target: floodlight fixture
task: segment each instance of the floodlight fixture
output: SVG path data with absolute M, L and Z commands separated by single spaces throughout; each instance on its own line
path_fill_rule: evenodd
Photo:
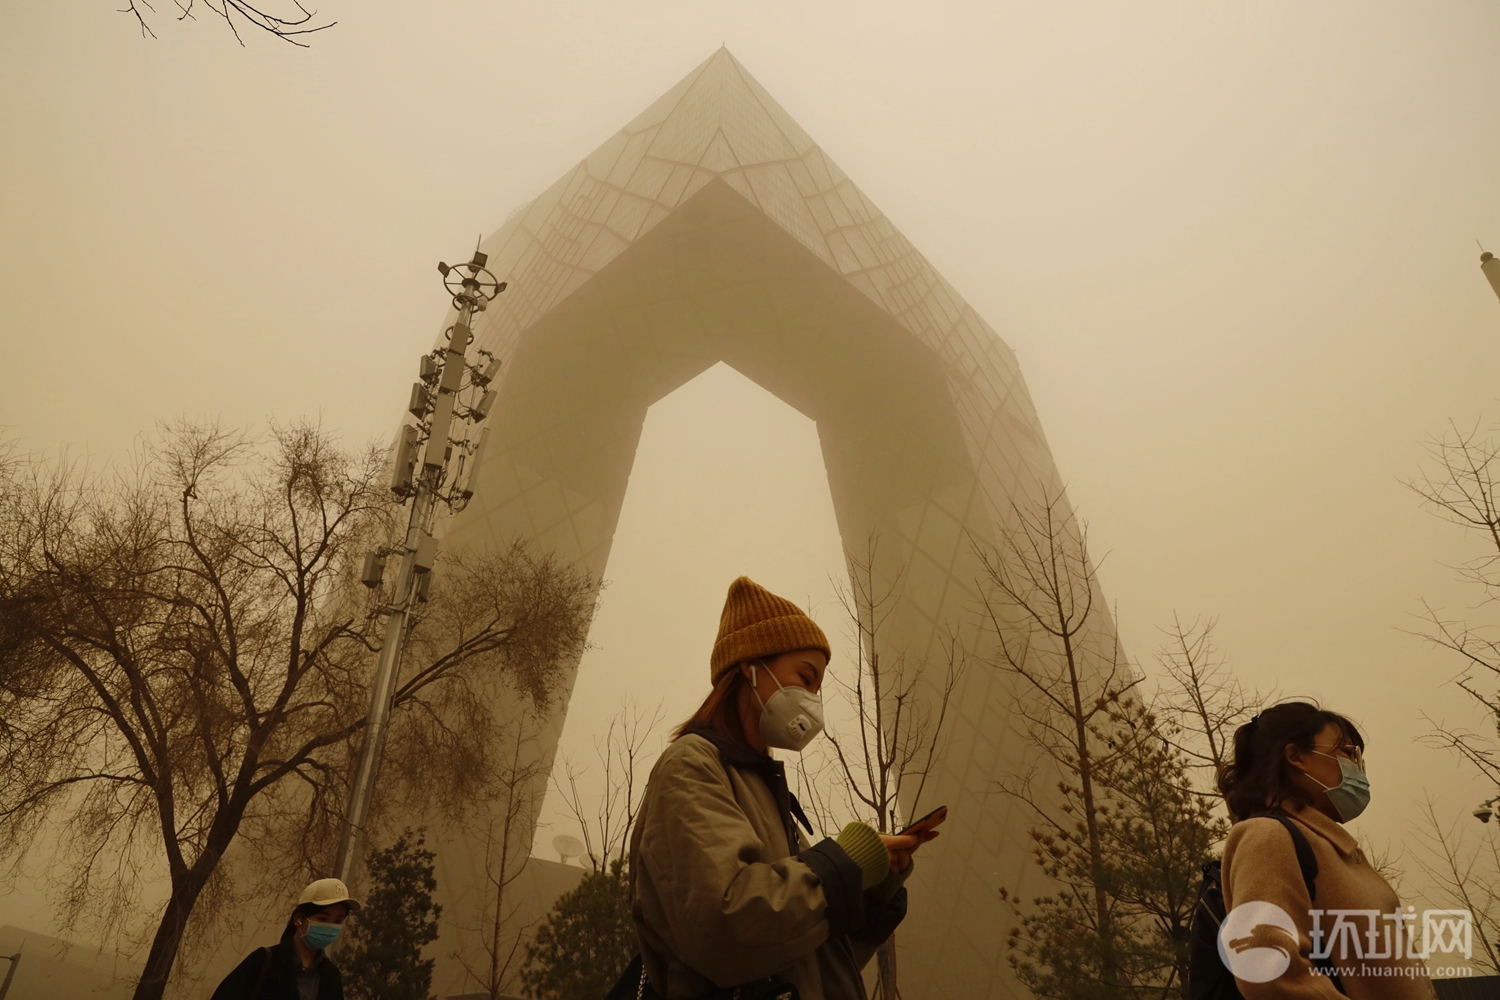
M 468 263 L 452 267 L 442 264 L 439 269 L 443 276 L 445 286 L 452 297 L 454 307 L 462 311 L 482 312 L 492 300 L 506 289 L 506 282 L 498 280 L 486 267 L 488 255 L 476 250 L 474 258 Z

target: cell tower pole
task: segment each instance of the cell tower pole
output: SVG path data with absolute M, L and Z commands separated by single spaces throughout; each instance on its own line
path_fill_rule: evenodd
M 4 1000 L 8 993 L 21 957 L 21 948 L 16 954 L 8 956 L 0 956 L 9 960 L 9 967 L 3 982 L 0 982 L 0 1000 Z M 22 944 L 22 950 L 24 947 L 24 940 Z
M 392 602 L 383 610 L 389 615 L 371 692 L 371 700 L 334 873 L 348 883 L 361 855 L 362 841 L 380 769 L 406 638 L 416 605 L 426 599 L 437 551 L 433 529 L 439 501 L 456 512 L 470 499 L 484 439 L 454 435 L 455 423 L 482 424 L 495 399 L 495 391 L 485 391 L 500 365 L 487 351 L 479 351 L 489 359 L 485 370 L 469 365 L 465 354 L 472 338 L 471 320 L 506 286 L 486 270 L 487 255 L 477 250 L 469 263 L 452 267 L 438 264 L 459 316 L 448 332 L 448 346 L 422 359 L 422 380 L 414 384 L 409 410 L 420 423 L 403 427 L 391 486 L 398 495 L 412 500 L 404 544 L 395 550 L 381 550 L 367 557 L 361 582 L 372 588 L 382 586 L 386 557 L 399 552 L 401 559 Z M 460 394 L 471 389 L 476 397 L 465 407 Z M 425 430 L 420 467 L 417 453 Z

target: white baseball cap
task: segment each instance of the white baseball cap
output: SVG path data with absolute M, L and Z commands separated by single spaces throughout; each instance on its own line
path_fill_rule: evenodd
M 335 878 L 326 878 L 314 881 L 304 889 L 298 901 L 299 906 L 310 903 L 322 907 L 343 903 L 347 904 L 351 912 L 360 910 L 360 903 L 349 895 L 347 887 L 342 880 Z

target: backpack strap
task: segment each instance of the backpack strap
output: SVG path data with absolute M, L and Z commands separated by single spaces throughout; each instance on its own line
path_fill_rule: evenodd
M 1310 900 L 1316 901 L 1316 879 L 1319 873 L 1319 867 L 1310 844 L 1297 823 L 1282 814 L 1268 812 L 1260 815 L 1275 819 L 1283 825 L 1291 837 L 1302 877 L 1308 891 Z
M 1311 901 L 1316 901 L 1316 879 L 1319 873 L 1319 867 L 1311 846 L 1298 824 L 1288 817 L 1279 813 L 1268 812 L 1260 814 L 1277 820 L 1284 826 L 1291 837 L 1301 873 Z M 1327 976 L 1340 994 L 1346 994 L 1341 979 L 1331 959 L 1316 959 L 1311 962 L 1316 967 L 1325 970 L 1323 974 Z

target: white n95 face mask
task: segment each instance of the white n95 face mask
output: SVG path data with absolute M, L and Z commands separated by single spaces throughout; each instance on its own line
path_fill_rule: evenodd
M 760 699 L 756 682 L 756 667 L 752 665 L 752 691 L 762 709 L 758 730 L 767 746 L 800 752 L 824 729 L 823 707 L 820 697 L 801 687 L 786 687 L 768 670 L 779 690 L 764 702 Z

